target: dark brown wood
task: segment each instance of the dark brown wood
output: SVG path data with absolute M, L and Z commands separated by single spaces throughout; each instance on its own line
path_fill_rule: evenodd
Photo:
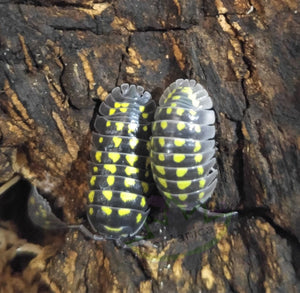
M 240 217 L 225 222 L 209 220 L 198 215 L 184 215 L 179 211 L 153 207 L 145 234 L 153 233 L 154 238 L 130 249 L 117 248 L 111 241 L 98 243 L 85 239 L 78 231 L 70 231 L 65 234 L 47 233 L 35 235 L 33 228 L 11 219 L 6 215 L 16 213 L 6 207 L 7 201 L 0 198 L 0 292 L 268 292 L 296 292 L 300 290 L 300 232 L 299 225 L 300 183 L 299 30 L 299 2 L 290 0 L 266 1 L 262 0 L 170 1 L 57 1 L 0 1 L 0 182 L 5 183 L 17 173 L 46 193 L 50 194 L 56 208 L 61 208 L 63 219 L 69 223 L 78 223 L 84 213 L 85 195 L 87 188 L 87 165 L 90 142 L 90 127 L 95 107 L 115 86 L 127 82 L 141 85 L 152 94 L 156 102 L 167 85 L 179 78 L 192 78 L 204 85 L 212 97 L 217 117 L 217 128 L 219 183 L 214 196 L 207 206 L 214 210 L 240 210 Z M 15 193 L 22 202 L 24 195 L 21 182 Z M 28 254 L 32 256 L 23 266 L 19 263 Z

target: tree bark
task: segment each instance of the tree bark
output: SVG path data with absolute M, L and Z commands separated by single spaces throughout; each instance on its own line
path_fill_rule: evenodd
M 61 209 L 63 219 L 69 223 L 78 223 L 85 210 L 91 122 L 98 105 L 114 87 L 125 82 L 142 85 L 157 101 L 165 88 L 178 78 L 195 79 L 205 87 L 212 97 L 217 118 L 217 132 L 219 181 L 215 194 L 207 206 L 213 210 L 239 210 L 240 217 L 226 221 L 212 221 L 196 214 L 184 214 L 172 209 L 153 207 L 144 234 L 152 238 L 129 249 L 117 248 L 112 241 L 96 242 L 86 239 L 77 231 L 69 231 L 65 234 L 46 233 L 34 235 L 35 227 L 22 225 L 8 217 L 3 216 L 7 201 L 0 201 L 0 292 L 269 292 L 296 292 L 300 290 L 300 231 L 299 226 L 300 184 L 299 30 L 299 2 L 290 0 L 242 0 L 188 1 L 184 0 L 164 1 L 142 1 L 119 0 L 106 2 L 69 0 L 43 1 L 0 1 L 0 182 L 5 183 L 17 173 L 45 193 L 50 194 L 56 208 Z M 31 255 L 25 266 L 13 266 L 20 255 Z M 23 180 L 14 191 L 24 206 Z

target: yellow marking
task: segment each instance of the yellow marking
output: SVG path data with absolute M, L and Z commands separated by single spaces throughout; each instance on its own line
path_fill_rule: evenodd
M 149 152 L 150 150 L 152 145 L 153 148 L 153 140 L 150 141 L 152 142 L 148 141 L 147 140 L 146 147 Z
M 160 124 L 161 128 L 164 129 L 165 129 L 168 125 L 167 121 L 162 121 Z
M 106 123 L 106 127 L 110 127 L 111 125 L 111 121 L 107 121 Z
M 130 103 L 123 103 L 121 104 L 122 108 L 128 108 L 129 104 Z
M 173 109 L 170 107 L 168 108 L 167 108 L 166 112 L 167 114 L 171 114 Z
M 35 199 L 32 195 L 30 198 L 30 204 L 34 205 L 35 203 Z
M 164 161 L 165 159 L 165 158 L 164 154 L 160 153 L 158 156 L 158 158 L 160 161 Z
M 137 217 L 136 215 L 136 223 L 139 223 L 140 222 L 142 218 L 142 214 L 141 213 L 138 213 Z
M 118 212 L 119 216 L 122 216 L 120 217 L 130 214 L 131 210 L 130 212 L 130 209 L 126 209 L 122 208 L 123 209 L 119 209 Z
M 205 179 L 201 179 L 199 182 L 200 189 L 201 187 L 202 189 L 205 185 L 206 181 Z
M 187 199 L 188 195 L 186 194 L 180 194 L 178 197 L 181 201 L 185 201 Z
M 177 107 L 177 103 L 171 103 L 171 105 L 169 106 L 173 107 Z
M 109 111 L 109 115 L 113 115 L 116 111 L 116 109 L 115 108 L 111 108 Z
M 115 102 L 114 105 L 115 108 L 120 108 L 121 107 L 121 103 L 117 102 Z
M 132 123 L 128 124 L 128 131 L 129 133 L 134 132 L 137 130 L 137 124 L 135 123 Z
M 117 153 L 112 152 L 108 153 L 108 158 L 111 159 L 115 164 L 120 158 L 120 154 L 118 153 Z
M 146 171 L 145 174 L 145 176 L 147 179 L 150 175 L 149 171 Z
M 156 169 L 160 174 L 165 175 L 165 168 L 162 166 L 155 166 Z
M 99 171 L 98 167 L 96 166 L 93 167 L 93 172 L 96 173 Z
M 89 214 L 92 215 L 93 215 L 94 211 L 94 210 L 91 206 L 89 209 Z
M 180 131 L 184 129 L 185 127 L 185 123 L 183 122 L 178 122 L 177 125 L 177 129 Z
M 123 113 L 126 113 L 128 109 L 129 108 L 119 108 L 119 111 Z
M 157 178 L 159 182 L 163 187 L 167 188 L 167 183 L 165 179 L 158 177 Z
M 179 208 L 184 209 L 188 206 L 185 204 L 177 204 L 178 209 Z
M 191 87 L 182 87 L 181 91 L 182 93 L 186 93 L 188 96 L 189 98 L 189 95 L 193 93 L 193 91 Z
M 148 129 L 148 126 L 146 125 L 144 126 L 143 127 L 143 131 L 145 131 L 145 133 Z
M 199 199 L 202 199 L 203 195 L 204 197 L 204 192 L 200 192 L 199 195 Z
M 151 160 L 149 156 L 146 160 L 145 166 L 147 170 L 148 166 L 150 166 L 151 162 Z
M 201 143 L 198 141 L 196 141 L 195 144 L 194 150 L 192 151 L 197 152 L 200 150 L 201 150 Z
M 194 116 L 198 113 L 196 111 L 192 110 L 190 110 L 189 113 L 193 116 Z
M 200 163 L 201 162 L 203 157 L 202 154 L 198 154 L 194 156 L 194 159 L 196 163 Z
M 182 177 L 188 172 L 188 168 L 178 168 L 176 171 L 177 178 L 178 177 Z
M 198 174 L 199 175 L 203 175 L 204 171 L 204 170 L 202 166 L 200 166 L 197 168 Z
M 179 95 L 174 95 L 173 97 L 172 95 L 172 100 L 178 100 L 182 97 Z
M 195 125 L 195 127 L 194 127 L 196 132 L 199 133 L 201 132 L 201 126 L 199 125 Z
M 117 131 L 121 131 L 123 129 L 124 125 L 124 123 L 120 122 L 116 122 L 115 125 L 116 125 L 116 129 Z
M 186 180 L 182 181 L 177 181 L 177 187 L 182 190 L 183 190 L 190 186 L 192 182 L 191 180 Z
M 125 187 L 129 187 L 135 185 L 136 181 L 134 179 L 130 178 L 126 178 L 125 177 L 124 182 Z
M 117 169 L 116 165 L 110 164 L 104 164 L 104 169 L 105 169 L 111 173 L 112 174 L 116 173 Z
M 145 119 L 147 119 L 149 115 L 148 113 L 142 113 L 142 117 Z
M 174 139 L 174 145 L 180 147 L 184 145 L 186 141 L 184 140 L 186 139 Z
M 126 192 L 121 192 L 120 195 L 121 200 L 124 202 L 130 201 L 134 201 L 137 197 L 137 194 Z
M 95 158 L 97 162 L 101 163 L 102 152 L 101 151 L 97 151 L 95 155 Z
M 155 121 L 152 125 L 152 131 L 155 131 L 157 123 Z
M 107 178 L 107 182 L 109 186 L 112 186 L 113 185 L 115 181 L 115 177 L 113 176 L 108 176 Z
M 129 144 L 132 150 L 133 149 L 137 146 L 137 145 L 139 141 L 137 138 L 132 138 L 129 140 Z
M 149 191 L 149 184 L 145 182 L 140 183 L 142 184 L 143 192 L 146 193 Z
M 99 143 L 102 143 L 104 139 L 102 138 L 104 137 L 100 137 L 99 139 Z
M 95 185 L 96 177 L 97 176 L 92 176 L 90 179 L 90 185 L 93 186 Z
M 104 227 L 107 231 L 114 232 L 118 232 L 122 231 L 123 228 L 122 227 L 118 228 L 116 228 L 104 225 Z
M 159 140 L 158 140 L 161 147 L 163 147 L 165 144 L 165 139 L 163 138 L 159 138 Z
M 164 192 L 164 194 L 163 192 L 164 196 L 168 198 L 168 199 L 172 199 L 172 197 L 170 193 Z
M 131 165 L 129 166 L 134 166 L 134 165 L 137 161 L 138 160 L 138 156 L 136 155 L 129 154 L 125 156 L 127 157 L 126 158 L 127 162 Z
M 139 109 L 140 112 L 144 112 L 145 108 L 145 106 L 140 106 Z
M 129 166 L 125 168 L 125 171 L 126 175 L 131 176 L 132 174 L 136 174 L 139 173 L 139 169 L 138 168 L 130 167 Z
M 93 203 L 94 199 L 95 191 L 90 191 L 88 195 L 89 202 L 92 203 Z
M 116 148 L 119 147 L 120 143 L 121 145 L 122 139 L 123 138 L 118 137 L 113 137 L 113 141 Z
M 146 203 L 146 201 L 145 197 L 142 197 L 140 205 L 141 207 L 145 207 Z
M 185 155 L 183 154 L 176 154 L 172 156 L 174 157 L 173 158 L 174 162 L 178 163 L 182 162 L 185 158 Z
M 184 109 L 180 108 L 178 108 L 176 112 L 179 116 L 182 116 L 183 112 L 184 114 Z
M 112 212 L 112 209 L 106 206 L 102 206 L 101 209 L 105 214 L 109 216 Z
M 113 192 L 109 190 L 103 190 L 102 193 L 107 200 L 110 201 L 113 195 Z

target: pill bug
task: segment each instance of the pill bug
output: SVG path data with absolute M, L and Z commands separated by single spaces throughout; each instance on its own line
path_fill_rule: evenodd
M 151 158 L 151 166 L 154 180 L 159 191 L 167 201 L 186 211 L 192 210 L 195 208 L 199 211 L 208 215 L 225 217 L 234 215 L 237 212 L 223 213 L 218 213 L 207 210 L 201 206 L 211 197 L 217 184 L 217 178 L 218 172 L 215 168 L 216 160 L 214 157 L 215 151 L 215 142 L 214 138 L 215 134 L 215 115 L 212 109 L 213 105 L 212 101 L 207 92 L 201 85 L 194 80 L 188 80 L 178 79 L 167 88 L 162 95 L 159 101 L 159 105 L 156 110 L 152 127 L 151 150 L 150 154 Z
M 92 135 L 92 149 L 90 155 L 90 167 L 89 190 L 87 200 L 87 218 L 94 233 L 90 232 L 84 225 L 68 225 L 59 220 L 52 212 L 48 202 L 38 193 L 36 187 L 32 188 L 28 203 L 29 216 L 35 224 L 44 228 L 75 228 L 80 230 L 87 236 L 96 240 L 111 239 L 116 240 L 135 236 L 143 226 L 149 213 L 147 198 L 151 193 L 153 185 L 150 162 L 149 149 L 149 140 L 151 133 L 151 123 L 154 117 L 156 105 L 149 92 L 145 91 L 143 87 L 123 83 L 120 87 L 115 87 L 101 104 L 94 123 L 94 131 Z

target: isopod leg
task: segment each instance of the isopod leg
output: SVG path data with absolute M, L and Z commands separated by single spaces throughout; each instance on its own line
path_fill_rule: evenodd
M 202 214 L 203 214 L 209 217 L 224 218 L 233 217 L 238 215 L 238 212 L 236 211 L 232 212 L 224 213 L 213 212 L 204 208 L 200 206 L 195 209 Z
M 95 234 L 94 234 L 90 231 L 83 225 L 69 225 L 68 228 L 73 229 L 78 229 L 82 234 L 88 238 L 98 241 L 102 241 L 106 239 L 105 238 L 99 235 Z

